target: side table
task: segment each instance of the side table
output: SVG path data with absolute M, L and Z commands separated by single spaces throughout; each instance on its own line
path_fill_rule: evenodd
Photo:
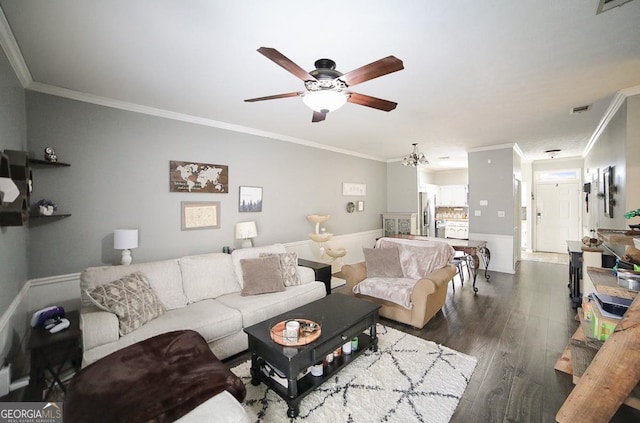
M 315 278 L 318 281 L 324 282 L 326 290 L 326 295 L 331 295 L 331 265 L 326 263 L 317 262 L 309 260 L 299 258 L 297 263 L 301 266 L 310 268 L 314 270 Z
M 68 364 L 70 364 L 75 372 L 79 371 L 82 357 L 81 346 L 81 331 L 79 327 L 79 315 L 77 311 L 67 312 L 65 317 L 70 321 L 70 327 L 54 334 L 41 327 L 31 328 L 27 348 L 30 352 L 30 382 L 27 394 L 29 400 L 36 401 L 47 400 L 53 388 L 57 385 L 63 392 L 67 392 L 63 382 L 63 373 L 69 369 Z

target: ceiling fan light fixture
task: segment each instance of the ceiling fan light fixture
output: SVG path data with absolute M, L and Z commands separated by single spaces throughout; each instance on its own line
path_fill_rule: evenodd
M 551 150 L 546 150 L 545 153 L 551 159 L 555 158 L 560 152 L 562 150 L 558 149 L 549 149 Z
M 303 95 L 303 103 L 316 112 L 326 113 L 334 111 L 343 106 L 347 101 L 347 96 L 343 93 L 339 91 L 329 90 L 320 90 L 316 91 L 310 91 Z
M 417 143 L 413 143 L 413 151 L 409 154 L 404 157 L 402 161 L 402 165 L 407 166 L 415 167 L 419 165 L 425 165 L 430 163 L 425 157 L 424 153 L 418 151 Z

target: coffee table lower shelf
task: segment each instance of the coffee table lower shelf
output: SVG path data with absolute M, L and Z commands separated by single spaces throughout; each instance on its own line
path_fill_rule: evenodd
M 297 380 L 297 396 L 290 397 L 288 391 L 288 387 L 282 385 L 273 379 L 266 375 L 261 371 L 251 368 L 251 383 L 256 386 L 263 382 L 288 403 L 288 408 L 287 415 L 291 418 L 297 417 L 299 413 L 299 405 L 303 398 L 309 394 L 336 373 L 349 364 L 369 349 L 373 351 L 377 351 L 377 336 L 374 342 L 371 337 L 365 333 L 358 334 L 358 349 L 349 354 L 342 354 L 324 367 L 322 376 L 313 376 L 310 372 L 301 378 Z M 257 362 L 260 369 L 264 366 L 265 360 L 258 356 Z

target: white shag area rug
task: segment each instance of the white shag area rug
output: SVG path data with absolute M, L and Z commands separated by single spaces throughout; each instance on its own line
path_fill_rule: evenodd
M 264 384 L 253 386 L 250 381 L 250 360 L 231 370 L 245 382 L 247 394 L 243 406 L 253 422 L 348 422 L 352 423 L 365 422 L 414 422 L 447 423 L 453 414 L 478 362 L 475 358 L 434 343 L 382 325 L 378 324 L 378 352 L 368 351 L 338 372 L 302 400 L 298 417 L 294 419 L 287 418 L 287 403 Z

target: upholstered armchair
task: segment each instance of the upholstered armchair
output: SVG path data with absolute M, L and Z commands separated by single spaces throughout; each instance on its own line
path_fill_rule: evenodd
M 370 295 L 365 295 L 357 288 L 354 293 L 354 287 L 366 279 L 377 281 L 370 273 L 368 276 L 366 262 L 342 266 L 341 272 L 346 281 L 348 289 L 357 297 L 373 301 L 382 305 L 378 313 L 383 317 L 409 325 L 419 329 L 423 328 L 430 319 L 442 308 L 446 299 L 448 284 L 456 274 L 455 266 L 448 264 L 454 253 L 453 249 L 449 250 L 444 246 L 438 246 L 444 254 L 437 263 L 430 263 L 431 267 L 425 268 L 424 275 L 418 279 L 415 277 L 416 255 L 430 256 L 432 249 L 420 251 L 416 248 L 429 248 L 424 241 L 415 241 L 387 238 L 383 238 L 378 241 L 377 246 L 385 248 L 398 248 L 403 268 L 413 267 L 413 269 L 403 269 L 404 275 L 398 278 L 398 284 L 409 279 L 417 280 L 410 291 L 410 304 L 401 305 L 397 302 L 387 300 L 376 294 Z M 381 282 L 392 284 L 395 282 L 390 278 L 382 278 Z M 420 264 L 424 260 L 416 260 Z M 365 248 L 365 257 L 368 252 Z

